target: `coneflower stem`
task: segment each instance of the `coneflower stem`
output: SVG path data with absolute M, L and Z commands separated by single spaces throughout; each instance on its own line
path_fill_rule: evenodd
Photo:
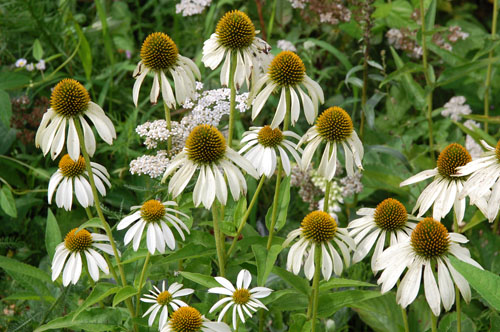
M 171 119 L 170 110 L 166 103 L 164 101 L 164 108 L 166 121 L 167 129 L 169 132 L 169 136 L 167 142 L 167 147 L 169 153 L 172 149 L 172 144 L 171 125 Z
M 406 308 L 403 308 L 402 306 L 398 306 L 400 307 L 403 321 L 405 332 L 410 332 L 409 328 L 408 319 L 406 311 Z M 386 234 L 386 238 L 385 240 L 387 244 L 389 240 L 388 233 Z M 398 278 L 397 283 L 397 287 L 399 290 L 400 281 Z
M 331 188 L 331 181 L 327 181 L 325 192 L 323 208 L 323 211 L 328 213 L 329 205 L 329 200 Z
M 221 233 L 219 225 L 219 210 L 217 206 L 217 202 L 214 202 L 212 206 L 213 224 L 214 236 L 216 244 L 216 248 L 218 260 L 219 270 L 219 276 L 225 277 L 225 259 L 223 250 L 221 241 L 222 243 Z
M 494 55 L 494 49 L 491 49 L 489 53 L 488 60 L 489 60 L 485 85 L 484 100 L 484 114 L 487 118 L 489 115 L 489 96 L 492 72 L 493 62 L 492 64 L 492 59 Z M 493 0 L 493 15 L 492 22 L 491 37 L 495 42 L 497 25 L 498 11 L 498 0 Z M 489 122 L 485 121 L 484 128 L 485 132 L 488 133 L 488 123 Z
M 316 332 L 316 323 L 318 307 L 319 299 L 319 283 L 321 268 L 321 257 L 322 255 L 321 244 L 317 244 L 316 247 L 314 260 L 315 262 L 315 269 L 312 288 L 313 288 L 313 299 L 311 327 L 311 332 Z
M 461 332 L 461 298 L 459 290 L 457 286 L 455 285 L 456 305 L 457 328 L 457 332 Z M 453 231 L 456 233 L 460 233 L 459 231 L 459 227 L 456 215 L 455 210 L 453 210 Z
M 234 132 L 234 126 L 236 114 L 235 113 L 235 106 L 236 88 L 234 83 L 234 79 L 236 70 L 237 60 L 237 51 L 233 51 L 231 55 L 231 64 L 229 77 L 230 95 L 230 110 L 229 119 L 228 142 L 228 146 L 232 149 L 232 143 Z
M 431 324 L 432 332 L 437 332 L 437 316 L 435 316 L 432 312 L 432 311 L 430 312 L 431 318 Z
M 263 175 L 258 185 L 250 203 L 242 219 L 239 227 L 231 245 L 226 254 L 227 259 L 229 259 L 234 249 L 238 239 L 249 217 L 256 202 L 261 189 L 262 189 L 263 185 L 267 176 Z
M 276 11 L 277 4 L 277 0 L 273 0 L 271 18 L 270 16 L 267 32 L 267 41 L 269 44 L 271 39 L 273 27 Z
M 140 311 L 140 300 L 141 292 L 143 285 L 143 283 L 146 272 L 149 262 L 150 258 L 150 254 L 149 250 L 148 250 L 141 273 L 139 280 L 138 286 L 138 290 L 136 298 L 136 317 L 139 315 Z

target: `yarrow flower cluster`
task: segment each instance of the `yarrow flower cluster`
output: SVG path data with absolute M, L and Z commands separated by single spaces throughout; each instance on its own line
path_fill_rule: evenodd
M 204 10 L 204 9 L 208 7 L 212 4 L 212 0 L 182 0 L 177 4 L 176 5 L 176 12 L 177 14 L 182 13 L 183 16 L 191 16 L 201 14 Z
M 287 51 L 297 52 L 297 50 L 293 43 L 287 40 L 278 40 L 277 43 L 277 47 L 283 50 L 289 50 Z
M 440 112 L 442 116 L 449 117 L 454 121 L 459 121 L 462 119 L 462 115 L 466 115 L 471 114 L 472 111 L 470 107 L 466 102 L 466 98 L 463 96 L 453 96 L 444 106 L 444 110 Z
M 342 196 L 344 197 L 348 197 L 358 193 L 362 192 L 364 187 L 361 181 L 363 174 L 359 171 L 354 173 L 354 175 L 350 176 L 349 175 L 345 177 L 340 180 L 340 184 L 342 185 Z

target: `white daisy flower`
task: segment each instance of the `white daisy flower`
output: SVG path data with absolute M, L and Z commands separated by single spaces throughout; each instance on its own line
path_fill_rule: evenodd
M 259 73 L 260 69 L 266 69 L 270 61 L 270 46 L 263 40 L 255 36 L 256 32 L 253 23 L 246 14 L 238 10 L 233 10 L 225 14 L 219 21 L 216 28 L 216 32 L 212 34 L 210 38 L 204 42 L 202 62 L 213 70 L 218 67 L 224 58 L 225 58 L 220 74 L 221 86 L 228 86 L 231 67 L 232 58 L 236 57 L 236 64 L 234 82 L 236 89 L 239 89 L 245 81 L 250 90 L 249 80 L 253 74 L 254 78 Z
M 164 173 L 162 182 L 179 167 L 180 167 L 170 180 L 168 189 L 174 198 L 181 194 L 197 169 L 201 169 L 194 189 L 193 200 L 196 207 L 203 203 L 205 208 L 210 209 L 216 197 L 225 206 L 227 199 L 227 183 L 235 201 L 237 201 L 242 193 L 246 195 L 247 185 L 244 176 L 240 170 L 235 164 L 257 179 L 258 173 L 249 161 L 227 146 L 225 139 L 218 129 L 210 125 L 201 124 L 195 127 L 187 138 L 184 149 L 172 161 Z
M 153 199 L 145 202 L 142 206 L 136 206 L 132 207 L 135 212 L 121 220 L 117 226 L 117 230 L 122 230 L 132 225 L 125 234 L 124 240 L 125 246 L 133 240 L 133 247 L 134 251 L 138 250 L 144 229 L 147 228 L 147 235 L 146 239 L 148 251 L 153 255 L 157 249 L 161 253 L 165 253 L 165 244 L 170 250 L 175 250 L 175 238 L 173 233 L 167 224 L 175 228 L 183 240 L 185 240 L 183 229 L 189 234 L 190 232 L 186 225 L 175 215 L 178 214 L 187 218 L 187 215 L 177 210 L 167 207 L 170 206 L 177 206 L 177 202 L 169 201 L 161 202 L 157 200 Z
M 173 311 L 174 311 L 183 306 L 188 306 L 185 302 L 176 298 L 189 295 L 194 293 L 194 289 L 186 288 L 182 289 L 183 285 L 176 282 L 169 286 L 168 290 L 166 290 L 166 284 L 163 280 L 162 286 L 162 290 L 155 286 L 153 286 L 154 290 L 150 290 L 150 294 L 146 294 L 140 300 L 147 303 L 155 303 L 144 313 L 143 318 L 150 314 L 147 325 L 152 326 L 157 315 L 161 311 L 159 322 L 159 327 L 161 330 L 168 320 L 169 311 L 168 306 L 170 305 Z
M 334 218 L 329 214 L 323 211 L 313 211 L 306 216 L 301 223 L 301 227 L 290 232 L 287 238 L 283 244 L 283 247 L 287 247 L 296 237 L 299 237 L 299 241 L 292 245 L 289 251 L 287 259 L 287 269 L 295 274 L 298 274 L 303 263 L 304 263 L 304 273 L 309 280 L 313 278 L 315 269 L 314 258 L 315 254 L 315 250 L 322 250 L 322 256 L 321 269 L 324 279 L 327 280 L 331 277 L 332 271 L 337 275 L 341 275 L 344 263 L 347 268 L 350 264 L 350 251 L 355 250 L 355 242 L 349 235 L 345 228 L 339 228 Z M 332 244 L 332 240 L 335 242 L 343 256 L 343 262 L 337 250 Z
M 316 118 L 318 111 L 318 105 L 324 103 L 324 96 L 322 88 L 306 74 L 305 66 L 299 56 L 290 51 L 281 51 L 272 61 L 266 74 L 259 79 L 253 87 L 249 99 L 249 103 L 253 101 L 252 114 L 252 121 L 258 116 L 271 93 L 277 89 L 280 91 L 280 99 L 271 126 L 274 129 L 282 123 L 285 117 L 287 108 L 287 103 L 291 103 L 291 124 L 294 126 L 299 117 L 301 106 L 300 108 L 299 95 L 302 102 L 305 116 L 308 123 L 312 124 Z M 307 90 L 307 94 L 301 89 L 301 84 Z M 290 95 L 290 100 L 287 100 L 287 91 Z
M 143 43 L 140 54 L 141 60 L 133 72 L 133 76 L 136 80 L 133 89 L 133 100 L 136 108 L 138 104 L 139 92 L 142 84 L 147 74 L 153 72 L 153 85 L 150 94 L 150 102 L 156 105 L 160 91 L 161 91 L 163 99 L 167 106 L 171 108 L 175 108 L 176 104 L 182 105 L 188 99 L 192 99 L 196 93 L 195 84 L 195 77 L 201 81 L 201 75 L 199 70 L 195 63 L 190 59 L 179 54 L 177 47 L 173 40 L 167 34 L 160 32 L 156 32 L 149 35 Z M 172 77 L 175 87 L 175 96 L 171 84 L 167 78 L 167 73 Z
M 82 258 L 85 254 L 89 274 L 94 281 L 99 281 L 99 269 L 109 275 L 109 268 L 103 256 L 94 249 L 99 249 L 110 255 L 114 255 L 112 245 L 98 242 L 109 242 L 109 238 L 105 234 L 90 233 L 86 230 L 82 229 L 77 232 L 78 228 L 73 228 L 66 236 L 63 242 L 56 247 L 54 256 L 52 262 L 52 281 L 56 280 L 62 271 L 63 286 L 67 286 L 69 283 L 76 284 L 80 277 L 82 270 Z
M 457 168 L 465 165 L 472 160 L 470 155 L 464 147 L 456 143 L 452 143 L 445 148 L 440 154 L 437 161 L 437 167 L 433 169 L 423 171 L 402 182 L 399 186 L 404 186 L 412 184 L 434 177 L 433 181 L 424 189 L 418 198 L 412 213 L 419 210 L 417 217 L 421 217 L 433 205 L 433 218 L 439 221 L 446 216 L 453 207 L 457 220 L 458 224 L 462 223 L 464 217 L 466 205 L 465 197 L 461 198 L 459 194 L 462 190 L 466 180 L 466 176 L 457 176 Z
M 170 318 L 160 331 L 161 332 L 231 332 L 230 327 L 226 323 L 220 322 L 213 322 L 207 319 L 195 308 L 188 306 L 182 306 L 172 313 Z
M 73 79 L 64 79 L 55 86 L 52 92 L 51 99 L 51 106 L 43 116 L 35 138 L 35 143 L 37 147 L 41 147 L 44 155 L 50 151 L 51 158 L 54 159 L 60 154 L 64 146 L 65 140 L 66 127 L 68 126 L 68 131 L 66 143 L 67 152 L 73 161 L 77 161 L 80 155 L 80 143 L 76 128 L 75 122 L 79 122 L 82 128 L 86 149 L 91 157 L 94 153 L 96 148 L 96 144 L 94 134 L 92 130 L 84 116 L 91 120 L 96 128 L 99 135 L 105 142 L 111 145 L 116 136 L 115 128 L 100 106 L 90 101 L 90 97 L 86 89 L 77 81 Z
M 465 279 L 451 264 L 448 257 L 452 255 L 458 259 L 482 269 L 480 265 L 470 257 L 469 250 L 459 245 L 468 241 L 465 236 L 457 233 L 449 233 L 444 225 L 432 218 L 424 218 L 414 229 L 409 240 L 391 246 L 380 255 L 376 263 L 376 270 L 383 270 L 377 284 L 382 284 L 381 291 L 385 293 L 392 289 L 406 269 L 408 269 L 398 288 L 396 299 L 398 303 L 404 308 L 414 301 L 417 296 L 421 283 L 422 270 L 425 297 L 434 315 L 439 316 L 441 309 L 441 301 L 446 311 L 450 310 L 455 300 L 455 289 L 453 283 L 455 283 L 467 304 L 471 299 L 471 293 L 469 285 Z M 434 268 L 437 268 L 437 283 L 434 274 Z
M 329 181 L 331 181 L 335 175 L 337 162 L 338 146 L 342 145 L 344 152 L 346 170 L 349 177 L 355 176 L 354 164 L 359 170 L 363 170 L 362 161 L 364 153 L 363 145 L 354 129 L 351 118 L 346 111 L 339 107 L 334 106 L 327 109 L 320 115 L 316 121 L 316 125 L 309 129 L 298 144 L 300 147 L 303 143 L 307 143 L 302 156 L 301 165 L 302 169 L 307 169 L 311 162 L 313 156 L 322 141 L 326 143 L 318 169 L 318 173 Z
M 73 191 L 81 206 L 85 208 L 94 205 L 94 199 L 91 187 L 88 180 L 89 176 L 86 170 L 85 161 L 81 155 L 75 163 L 67 153 L 60 160 L 58 170 L 51 176 L 48 187 L 48 202 L 50 205 L 55 192 L 56 196 L 56 205 L 60 208 L 64 207 L 67 211 L 71 210 L 73 199 Z M 94 181 L 98 191 L 102 196 L 106 196 L 106 186 L 111 187 L 109 179 L 109 174 L 104 166 L 91 161 L 91 166 L 94 177 Z
M 21 59 L 16 60 L 15 65 L 15 67 L 20 68 L 25 67 L 27 63 L 27 60 L 23 58 L 19 58 Z
M 236 288 L 225 277 L 215 277 L 216 281 L 223 287 L 210 288 L 207 292 L 229 296 L 221 299 L 214 304 L 208 313 L 211 313 L 224 304 L 226 304 L 219 314 L 218 321 L 220 322 L 228 310 L 233 306 L 232 315 L 233 328 L 236 329 L 237 320 L 238 316 L 244 324 L 245 322 L 245 314 L 252 318 L 252 313 L 257 311 L 259 307 L 267 310 L 267 308 L 259 299 L 269 296 L 273 290 L 266 287 L 256 287 L 249 289 L 252 277 L 249 271 L 243 268 L 238 274 L 236 284 Z
M 471 204 L 475 204 L 492 223 L 498 214 L 500 206 L 500 139 L 497 144 L 496 148 L 489 145 L 484 141 L 480 141 L 487 150 L 482 157 L 472 161 L 463 166 L 457 168 L 457 175 L 465 177 L 466 181 L 463 184 L 463 189 L 459 195 L 459 199 L 464 199 L 468 194 Z
M 381 202 L 375 209 L 371 208 L 364 208 L 360 209 L 355 213 L 362 217 L 351 221 L 347 227 L 349 234 L 354 240 L 357 246 L 352 258 L 353 264 L 361 261 L 370 251 L 376 242 L 371 261 L 371 269 L 375 272 L 375 264 L 377 259 L 383 251 L 387 236 L 390 236 L 390 245 L 392 246 L 396 244 L 407 240 L 417 224 L 408 220 L 416 220 L 418 219 L 408 214 L 404 206 L 397 199 L 389 198 Z
M 279 128 L 272 129 L 267 125 L 263 127 L 251 127 L 249 131 L 245 132 L 240 142 L 247 144 L 237 153 L 242 154 L 253 164 L 260 176 L 264 175 L 269 178 L 274 174 L 277 163 L 277 153 L 281 158 L 283 168 L 287 176 L 290 175 L 291 168 L 290 164 L 290 160 L 286 151 L 290 153 L 297 162 L 300 162 L 300 157 L 297 151 L 297 145 L 291 141 L 286 139 L 287 136 L 300 140 L 300 136 L 291 131 L 286 131 L 282 132 Z

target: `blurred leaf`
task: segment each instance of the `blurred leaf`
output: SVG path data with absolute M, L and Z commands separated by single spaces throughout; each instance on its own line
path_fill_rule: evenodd
M 45 272 L 35 267 L 4 256 L 0 256 L 0 267 L 7 271 L 12 271 L 19 274 L 28 276 L 29 277 L 37 279 L 44 282 L 52 283 L 51 277 Z
M 8 186 L 4 186 L 1 188 L 0 195 L 0 205 L 3 211 L 8 215 L 14 218 L 17 218 L 17 210 L 14 197 L 11 191 Z
M 309 296 L 310 291 L 310 287 L 308 282 L 307 280 L 292 273 L 284 269 L 277 266 L 273 266 L 272 272 L 279 276 L 282 279 L 298 291 L 307 296 Z
M 128 285 L 120 289 L 115 295 L 113 299 L 113 303 L 112 306 L 114 307 L 121 302 L 137 294 L 137 289 L 132 286 Z
M 56 218 L 49 207 L 47 217 L 45 237 L 45 242 L 46 248 L 50 258 L 53 258 L 55 251 L 56 246 L 62 242 L 62 238 L 60 230 Z
M 352 68 L 352 64 L 350 63 L 349 59 L 345 54 L 345 53 L 340 51 L 336 48 L 330 44 L 324 41 L 312 38 L 308 38 L 307 41 L 311 41 L 312 42 L 316 45 L 326 50 L 336 57 L 345 68 L 349 70 Z
M 456 312 L 452 312 L 445 315 L 440 319 L 438 328 L 438 332 L 453 332 L 457 331 L 457 321 Z M 478 331 L 473 321 L 463 312 L 461 314 L 461 331 L 473 332 Z
M 33 51 L 32 51 L 34 59 L 38 61 L 42 59 L 43 57 L 44 52 L 41 44 L 38 38 L 34 42 L 33 47 Z
M 480 210 L 477 210 L 474 214 L 472 218 L 466 224 L 461 230 L 461 233 L 463 233 L 472 228 L 487 220 L 487 219 L 482 213 Z
M 463 132 L 471 136 L 476 142 L 480 142 L 482 140 L 487 141 L 485 142 L 492 146 L 496 146 L 497 142 L 497 140 L 491 136 L 486 133 L 485 131 L 480 128 L 476 127 L 474 127 L 470 129 L 466 127 L 461 123 L 453 121 L 453 123 L 459 127 Z
M 414 104 L 415 108 L 420 110 L 424 108 L 425 104 L 426 104 L 424 91 L 422 87 L 416 83 L 412 77 L 409 73 L 404 73 L 400 79 L 403 86 L 404 86 L 407 96 L 413 98 L 412 103 Z M 394 59 L 396 65 L 398 69 L 404 68 L 404 63 L 399 56 L 394 48 L 390 46 L 391 53 Z
M 318 313 L 318 317 L 323 318 L 328 317 L 332 315 L 338 310 L 342 308 L 347 306 L 356 305 L 365 300 L 372 299 L 378 297 L 382 295 L 380 291 L 347 290 L 328 294 L 320 294 L 319 298 Z
M 285 225 L 287 216 L 288 208 L 290 200 L 290 176 L 285 176 L 280 185 L 279 191 L 278 202 L 278 209 L 276 219 L 275 228 L 277 232 Z M 265 221 L 266 219 L 266 225 L 267 229 L 271 229 L 271 224 L 272 212 L 273 206 L 271 205 L 268 210 L 266 216 Z
M 82 63 L 87 80 L 91 81 L 92 67 L 92 56 L 90 47 L 88 42 L 79 24 L 74 20 L 74 25 L 79 39 L 81 40 L 79 47 L 78 54 Z
M 270 250 L 267 250 L 265 246 L 256 245 L 252 245 L 252 250 L 256 259 L 258 275 L 257 282 L 258 286 L 264 286 L 266 282 L 267 278 L 272 270 L 277 257 L 282 249 L 282 245 L 275 245 L 271 246 Z
M 441 86 L 446 85 L 455 81 L 463 77 L 468 75 L 468 74 L 476 72 L 488 66 L 489 63 L 493 64 L 497 63 L 500 59 L 499 57 L 495 57 L 495 58 L 472 61 L 468 63 L 461 65 L 455 67 L 447 68 L 443 71 L 439 78 L 438 78 L 436 86 Z
M 78 232 L 83 229 L 87 228 L 94 227 L 100 228 L 105 230 L 105 227 L 103 226 L 101 221 L 100 218 L 96 217 L 95 217 L 80 225 L 77 231 Z
M 406 74 L 410 74 L 416 72 L 423 72 L 423 65 L 414 63 L 412 62 L 406 62 L 408 63 L 404 63 L 402 67 L 397 69 L 396 71 L 392 72 L 388 75 L 386 77 L 379 85 L 379 88 L 381 88 L 386 84 L 394 80 L 398 79 L 402 76 Z
M 93 308 L 83 312 L 75 319 L 75 313 L 71 313 L 66 316 L 54 319 L 48 323 L 41 326 L 36 329 L 35 332 L 39 332 L 48 330 L 61 329 L 81 330 L 88 331 L 115 331 L 122 327 L 122 314 L 120 308 Z
M 189 272 L 185 271 L 180 271 L 179 273 L 185 278 L 190 280 L 203 286 L 208 288 L 219 287 L 221 286 L 213 277 L 198 273 Z
M 361 281 L 341 278 L 331 278 L 330 280 L 321 282 L 320 285 L 320 292 L 324 292 L 333 288 L 348 287 L 376 287 L 377 285 Z
M 19 300 L 24 301 L 29 300 L 38 301 L 42 300 L 47 302 L 52 303 L 56 300 L 54 297 L 50 296 L 40 296 L 39 294 L 32 292 L 21 292 L 19 293 L 15 293 L 1 299 L 4 301 L 10 301 Z
M 500 116 L 489 116 L 473 114 L 466 114 L 468 115 L 464 115 L 463 114 L 464 118 L 471 119 L 476 121 L 483 122 L 491 123 L 500 124 Z
M 351 305 L 352 309 L 357 312 L 362 321 L 372 328 L 376 332 L 401 332 L 405 330 L 401 316 L 401 307 L 397 304 L 393 293 L 390 292 L 382 296 L 375 298 L 366 300 L 359 303 L 355 303 Z
M 361 65 L 357 65 L 349 70 L 346 75 L 344 80 L 347 87 L 349 86 L 351 76 L 355 73 L 359 71 L 363 70 L 363 66 Z M 361 87 L 362 85 L 362 80 L 361 82 Z M 357 85 L 356 83 L 353 84 Z
M 405 155 L 404 155 L 399 151 L 387 146 L 377 145 L 371 145 L 373 146 L 369 146 L 369 150 L 371 150 L 387 154 L 398 159 L 404 164 L 406 168 L 411 172 L 412 168 L 408 160 Z
M 436 16 L 436 6 L 437 2 L 436 0 L 432 0 L 430 4 L 426 9 L 425 18 L 425 25 L 426 31 L 429 31 L 434 29 L 435 20 Z
M 0 121 L 8 128 L 10 127 L 10 123 L 12 115 L 12 107 L 9 94 L 5 91 L 0 89 Z
M 3 90 L 7 90 L 16 89 L 28 84 L 30 82 L 30 78 L 24 74 L 18 72 L 4 71 L 5 72 L 0 72 L 0 89 Z
M 155 257 L 154 260 L 155 265 L 160 265 L 181 260 L 197 258 L 214 255 L 216 251 L 215 249 L 209 249 L 204 246 L 192 243 L 190 243 L 177 250 L 166 257 L 162 256 Z
M 374 94 L 369 98 L 365 105 L 365 106 L 364 110 L 368 126 L 373 129 L 374 128 L 375 116 L 375 108 L 380 101 L 386 96 L 386 93 L 383 93 L 377 90 L 376 90 Z
M 108 283 L 102 282 L 98 282 L 94 288 L 87 298 L 79 307 L 74 313 L 72 320 L 73 321 L 85 310 L 94 304 L 119 291 L 121 287 L 120 287 L 115 284 Z

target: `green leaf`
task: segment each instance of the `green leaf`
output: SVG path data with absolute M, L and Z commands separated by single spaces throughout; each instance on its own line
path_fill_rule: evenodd
M 439 323 L 438 332 L 453 332 L 457 331 L 457 316 L 456 312 L 452 312 L 447 314 L 440 319 Z M 463 312 L 461 314 L 461 331 L 473 332 L 478 331 L 473 321 Z M 494 330 L 489 330 L 492 331 Z
M 42 296 L 36 293 L 32 292 L 24 292 L 20 293 L 16 293 L 8 296 L 2 299 L 4 301 L 8 301 L 19 300 L 23 301 L 28 300 L 40 301 L 41 300 L 52 303 L 55 301 L 55 298 L 51 296 Z
M 341 278 L 331 278 L 330 280 L 320 283 L 320 292 L 323 292 L 333 288 L 348 287 L 376 287 L 376 285 L 369 283 L 361 281 Z
M 353 74 L 364 69 L 363 65 L 357 65 L 349 70 L 346 75 L 344 80 L 347 87 L 349 87 L 350 79 Z M 355 81 L 354 84 L 356 85 Z M 361 85 L 362 87 L 362 84 Z
M 205 275 L 198 273 L 189 272 L 185 271 L 180 271 L 179 273 L 185 278 L 190 280 L 203 286 L 208 288 L 219 287 L 220 287 L 220 285 L 213 277 Z
M 247 204 L 246 197 L 241 197 L 238 201 L 233 213 L 233 224 L 234 224 L 236 228 L 238 228 L 241 222 L 241 220 L 245 213 L 247 208 Z
M 472 61 L 468 63 L 461 65 L 445 69 L 440 76 L 437 81 L 437 86 L 441 86 L 446 85 L 455 81 L 471 73 L 474 73 L 486 67 L 491 63 L 492 64 L 498 63 L 500 59 L 499 57 L 495 57 L 495 58 Z
M 258 245 L 253 245 L 252 250 L 254 253 L 256 259 L 258 275 L 257 282 L 258 286 L 264 286 L 266 282 L 267 278 L 271 272 L 277 258 L 282 249 L 282 245 L 275 245 L 271 246 L 270 250 L 267 250 L 266 247 Z
M 4 256 L 0 256 L 0 267 L 7 271 L 10 271 L 31 277 L 39 280 L 45 282 L 52 283 L 51 277 L 45 272 L 35 267 Z
M 46 227 L 45 238 L 45 243 L 48 254 L 52 258 L 55 252 L 56 246 L 62 242 L 62 238 L 58 223 L 53 213 L 49 207 L 48 211 Z
M 427 9 L 425 16 L 425 25 L 426 31 L 430 31 L 430 30 L 434 29 L 435 20 L 436 14 L 436 6 L 437 2 L 436 0 L 432 0 L 428 8 Z
M 0 206 L 5 213 L 10 216 L 14 218 L 17 218 L 17 210 L 14 197 L 11 191 L 7 186 L 3 186 L 1 189 L 0 194 Z
M 105 227 L 103 226 L 101 221 L 100 218 L 96 217 L 95 217 L 80 225 L 79 228 L 77 230 L 78 233 L 80 230 L 92 227 L 95 227 L 100 228 L 105 230 Z
M 19 88 L 30 83 L 30 77 L 25 74 L 17 72 L 5 71 L 4 72 L 0 72 L 0 89 L 5 90 L 11 90 Z
M 10 123 L 12 115 L 12 107 L 9 94 L 5 91 L 4 90 L 0 90 L 0 121 L 8 128 L 10 127 Z
M 114 307 L 118 304 L 127 299 L 137 294 L 137 289 L 132 286 L 128 285 L 128 286 L 121 288 L 115 295 L 113 299 L 113 303 L 112 306 Z
M 328 51 L 329 52 L 338 59 L 343 66 L 348 70 L 352 68 L 352 65 L 349 60 L 348 56 L 345 55 L 345 53 L 340 51 L 336 48 L 330 44 L 324 41 L 312 38 L 308 38 L 307 40 L 312 42 L 316 45 Z
M 381 296 L 382 295 L 380 291 L 347 290 L 345 291 L 337 292 L 328 294 L 324 294 L 319 296 L 318 317 L 325 318 L 330 316 L 340 309 L 347 306 L 356 305 L 363 301 Z
M 279 231 L 285 224 L 288 210 L 288 206 L 290 201 L 290 177 L 288 176 L 282 180 L 279 190 L 278 203 L 278 208 L 275 226 L 276 231 Z M 266 217 L 266 226 L 269 230 L 271 227 L 271 222 L 272 212 L 273 206 L 271 205 L 267 212 Z
M 413 78 L 408 72 L 402 75 L 400 80 L 403 86 L 408 97 L 411 97 L 412 101 L 416 109 L 423 109 L 426 103 L 425 98 L 425 94 L 423 88 L 415 82 Z M 394 59 L 396 65 L 399 70 L 404 67 L 404 63 L 401 59 L 396 51 L 393 47 L 390 47 L 391 53 Z
M 169 255 L 165 257 L 159 256 L 153 260 L 154 264 L 160 266 L 163 264 L 167 264 L 171 262 L 188 259 L 198 258 L 208 256 L 215 254 L 216 250 L 214 249 L 210 249 L 198 244 L 190 243 L 185 246 Z M 137 259 L 142 258 L 141 256 Z
M 82 64 L 87 80 L 91 80 L 92 68 L 92 56 L 90 47 L 88 42 L 79 24 L 74 20 L 74 25 L 79 38 L 81 42 L 79 47 L 78 54 Z
M 37 328 L 34 332 L 39 332 L 57 329 L 65 329 L 91 331 L 116 331 L 117 329 L 122 327 L 122 316 L 121 309 L 117 308 L 93 308 L 82 312 L 76 319 L 75 316 L 76 312 L 68 314 L 67 316 L 57 318 Z
M 352 304 L 351 306 L 357 313 L 363 322 L 369 326 L 375 332 L 400 332 L 404 331 L 403 322 L 401 316 L 401 308 L 396 302 L 394 294 L 391 292 L 379 297 Z
M 412 62 L 408 62 L 406 63 L 405 63 L 399 68 L 395 71 L 386 76 L 384 80 L 379 84 L 379 88 L 381 88 L 386 84 L 394 80 L 397 80 L 403 77 L 403 75 L 409 74 L 417 72 L 423 72 L 424 68 L 423 65 L 414 63 Z
M 452 256 L 449 256 L 450 260 L 453 266 L 486 301 L 496 310 L 500 310 L 500 277 L 497 275 L 488 271 L 479 269 Z
M 387 154 L 391 156 L 400 160 L 405 166 L 409 171 L 412 171 L 412 167 L 408 160 L 406 156 L 399 151 L 390 147 L 386 146 L 378 145 L 372 145 L 367 148 L 371 150 L 378 152 Z
M 486 133 L 485 131 L 480 128 L 476 127 L 474 127 L 470 129 L 466 127 L 461 123 L 457 122 L 452 122 L 459 127 L 463 132 L 471 136 L 475 141 L 479 143 L 482 140 L 486 141 L 489 145 L 494 146 L 496 146 L 497 142 L 497 140 L 491 136 Z
M 374 128 L 375 116 L 375 108 L 380 101 L 386 96 L 386 93 L 383 93 L 379 91 L 375 91 L 375 92 L 368 100 L 365 105 L 364 110 L 368 126 L 373 129 Z
M 306 295 L 309 296 L 310 291 L 310 287 L 308 282 L 307 280 L 292 273 L 284 269 L 277 266 L 273 266 L 272 272 L 276 274 L 277 275 L 291 286 L 301 293 Z
M 477 210 L 474 214 L 472 218 L 466 224 L 461 231 L 461 233 L 463 233 L 472 228 L 487 220 L 487 219 L 482 213 L 480 210 Z
M 33 47 L 33 51 L 32 51 L 34 59 L 38 61 L 42 59 L 44 52 L 41 44 L 39 40 L 37 38 L 34 42 Z
M 464 118 L 470 119 L 481 122 L 485 122 L 489 123 L 500 124 L 500 116 L 489 116 L 474 114 L 466 114 L 468 115 L 464 115 L 463 114 Z
M 121 287 L 119 287 L 115 284 L 101 282 L 96 284 L 94 288 L 90 294 L 87 298 L 80 306 L 75 312 L 72 320 L 75 321 L 78 316 L 85 310 L 91 306 L 111 295 L 119 291 Z

